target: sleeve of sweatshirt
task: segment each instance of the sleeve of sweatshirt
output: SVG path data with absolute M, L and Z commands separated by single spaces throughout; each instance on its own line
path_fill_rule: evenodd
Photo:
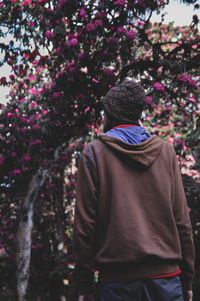
M 96 220 L 97 194 L 96 182 L 95 169 L 95 163 L 94 156 L 86 149 L 81 153 L 78 171 L 78 175 L 76 195 L 75 216 L 74 222 L 73 241 L 73 256 L 75 263 L 74 279 L 79 294 L 85 294 L 92 293 L 93 289 L 94 271 L 95 242 Z
M 182 282 L 184 290 L 188 290 L 192 289 L 192 284 L 194 276 L 194 265 L 195 255 L 193 239 L 192 228 L 188 208 L 181 176 L 180 168 L 178 162 L 175 151 L 173 151 L 173 157 L 174 179 L 174 188 L 173 205 L 173 209 L 180 240 L 181 245 L 182 257 L 181 265 L 182 275 Z

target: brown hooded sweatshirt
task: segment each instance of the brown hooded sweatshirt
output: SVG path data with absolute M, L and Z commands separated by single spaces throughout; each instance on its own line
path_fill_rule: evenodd
M 175 152 L 172 146 L 155 135 L 152 136 L 140 144 L 130 144 L 113 137 L 103 135 L 87 145 L 81 154 L 78 173 L 77 195 L 75 213 L 73 245 L 73 254 L 75 262 L 75 278 L 77 282 L 79 293 L 84 294 L 92 291 L 93 273 L 94 269 L 98 269 L 100 273 L 100 278 L 115 281 L 122 281 L 147 278 L 153 276 L 169 274 L 175 272 L 181 267 L 182 273 L 182 282 L 185 289 L 191 289 L 194 275 L 194 251 L 191 224 L 180 172 Z

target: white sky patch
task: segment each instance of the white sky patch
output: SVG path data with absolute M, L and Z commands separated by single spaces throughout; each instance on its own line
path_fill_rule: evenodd
M 160 22 L 161 20 L 161 16 L 162 12 L 166 14 L 164 18 L 164 24 L 169 24 L 170 22 L 174 22 L 174 25 L 177 26 L 188 26 L 191 24 L 192 20 L 192 16 L 196 14 L 200 19 L 200 10 L 194 10 L 194 6 L 192 5 L 187 5 L 182 3 L 181 4 L 179 0 L 170 0 L 168 5 L 166 5 L 166 8 L 158 15 L 155 13 L 152 15 L 151 22 Z

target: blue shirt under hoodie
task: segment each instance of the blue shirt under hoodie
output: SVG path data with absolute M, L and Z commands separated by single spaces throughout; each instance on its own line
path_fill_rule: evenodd
M 150 137 L 151 137 L 151 133 L 150 135 L 143 127 L 139 126 L 130 126 L 126 127 L 121 127 L 114 128 L 106 132 L 105 135 L 114 137 L 123 141 L 130 144 L 137 144 L 141 143 Z

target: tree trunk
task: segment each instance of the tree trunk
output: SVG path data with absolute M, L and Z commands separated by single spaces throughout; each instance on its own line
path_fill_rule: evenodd
M 26 295 L 29 277 L 30 264 L 31 250 L 31 236 L 33 225 L 33 210 L 34 204 L 38 196 L 39 191 L 47 177 L 48 173 L 48 169 L 44 169 L 39 167 L 37 171 L 33 176 L 29 184 L 21 210 L 21 214 L 18 226 L 16 239 L 17 247 L 16 261 L 17 267 L 16 266 L 17 272 L 16 270 L 17 282 L 17 291 L 18 301 L 26 301 Z

